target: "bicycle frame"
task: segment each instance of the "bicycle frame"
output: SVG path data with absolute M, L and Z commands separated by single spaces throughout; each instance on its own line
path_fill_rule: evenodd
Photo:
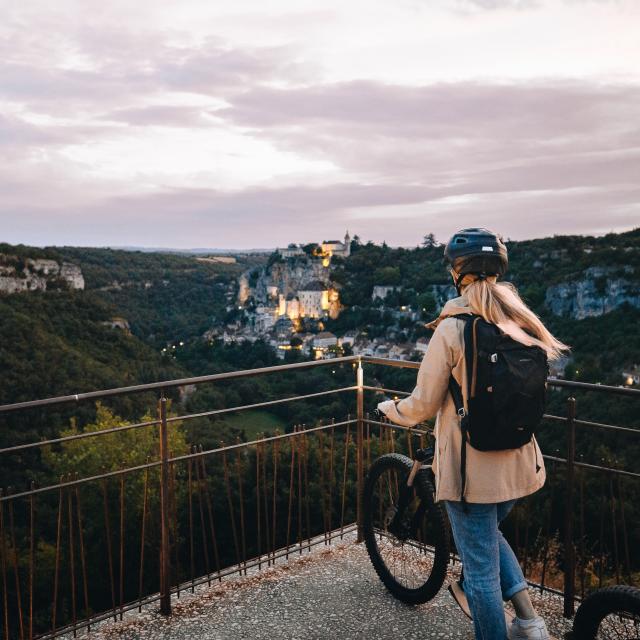
M 407 486 L 412 487 L 417 473 L 422 470 L 427 470 L 430 475 L 430 480 L 434 480 L 431 464 L 435 453 L 434 446 L 422 449 L 417 449 L 413 457 L 413 465 L 407 480 Z M 424 464 L 428 462 L 430 464 Z
M 433 473 L 431 469 L 431 464 L 424 464 L 433 460 L 434 452 L 434 448 L 431 447 L 423 449 L 417 449 L 413 457 L 413 465 L 407 478 L 407 482 L 402 487 L 399 492 L 398 501 L 398 506 L 393 518 L 387 527 L 398 539 L 403 540 L 410 536 L 417 526 L 422 516 L 423 509 L 418 509 L 409 525 L 403 525 L 402 521 L 404 516 L 404 512 L 412 496 L 415 478 L 418 472 L 424 471 L 430 474 L 433 482 Z

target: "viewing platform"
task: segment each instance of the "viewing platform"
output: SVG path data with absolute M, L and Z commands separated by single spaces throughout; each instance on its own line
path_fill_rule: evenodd
M 343 639 L 420 640 L 425 638 L 473 640 L 472 623 L 464 615 L 444 586 L 433 601 L 417 606 L 405 605 L 388 593 L 373 570 L 363 544 L 357 544 L 355 531 L 350 531 L 341 537 L 338 530 L 336 539 L 326 546 L 323 537 L 312 541 L 321 543 L 308 549 L 304 547 L 301 555 L 295 550 L 289 559 L 261 571 L 250 570 L 247 576 L 228 578 L 209 587 L 205 585 L 174 599 L 173 616 L 164 618 L 156 607 L 125 615 L 123 622 L 106 622 L 95 629 L 92 635 L 97 640 L 120 638 L 124 640 L 233 640 L 238 638 L 298 640 Z M 543 614 L 552 633 L 558 638 L 571 628 L 570 622 L 561 616 L 562 600 L 560 596 L 532 589 L 532 597 L 538 610 Z M 449 580 L 459 576 L 460 564 L 450 565 Z
M 4 639 L 75 637 L 163 639 L 290 638 L 472 638 L 472 628 L 444 586 L 433 600 L 418 606 L 403 605 L 387 591 L 375 573 L 359 534 L 362 521 L 361 490 L 367 470 L 378 456 L 392 452 L 408 455 L 433 439 L 430 423 L 408 428 L 371 419 L 367 412 L 383 395 L 401 397 L 413 387 L 418 362 L 353 356 L 244 370 L 0 406 L 0 421 L 13 426 L 56 423 L 58 437 L 5 444 L 1 449 L 2 473 L 24 478 L 21 486 L 3 489 L 0 495 L 0 630 Z M 597 457 L 592 448 L 580 449 L 576 436 L 591 430 L 600 433 L 598 441 L 618 450 L 640 433 L 632 424 L 616 425 L 578 412 L 583 405 L 597 417 L 606 397 L 636 408 L 640 390 L 548 379 L 549 410 L 540 429 L 548 480 L 542 490 L 519 502 L 502 527 L 517 554 L 539 608 L 557 638 L 567 631 L 578 601 L 596 587 L 616 583 L 633 584 L 637 577 L 640 523 L 637 505 L 639 470 Z M 285 432 L 256 433 L 248 419 L 242 439 L 223 443 L 216 434 L 220 416 L 268 409 L 305 418 L 287 423 Z M 208 387 L 222 396 L 241 400 L 232 406 L 188 407 L 179 390 Z M 38 455 L 53 471 L 50 477 L 30 473 L 30 462 Z M 452 545 L 449 579 L 460 570 Z M 260 376 L 268 376 L 278 384 L 260 387 Z M 421 553 L 430 553 L 429 540 L 421 540 Z M 266 389 L 280 391 L 278 397 L 264 397 Z M 283 409 L 297 406 L 297 414 Z

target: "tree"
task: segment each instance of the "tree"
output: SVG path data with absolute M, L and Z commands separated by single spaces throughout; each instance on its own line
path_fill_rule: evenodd
M 421 310 L 423 317 L 428 318 L 432 317 L 435 314 L 437 305 L 434 297 L 433 293 L 429 292 L 424 293 L 419 295 L 417 299 L 418 308 Z
M 383 267 L 375 270 L 374 277 L 375 284 L 384 285 L 399 285 L 401 278 L 400 268 L 388 266 L 389 267 Z
M 423 241 L 422 246 L 426 248 L 430 248 L 434 247 L 439 246 L 439 244 L 436 239 L 434 234 L 432 233 L 428 233 L 430 234 L 425 235 Z
M 149 426 L 64 442 L 59 450 L 48 446 L 43 448 L 43 460 L 46 466 L 54 472 L 56 476 L 81 468 L 84 476 L 96 475 L 106 471 L 114 471 L 143 464 L 150 458 L 157 459 L 159 450 L 159 439 L 156 427 Z M 74 436 L 82 433 L 97 432 L 131 424 L 115 414 L 101 403 L 96 402 L 96 421 L 80 430 L 72 418 L 70 428 L 60 431 L 60 437 Z M 173 456 L 183 455 L 189 450 L 180 423 L 173 422 L 168 430 L 169 449 Z M 129 487 L 134 486 L 135 490 L 131 489 L 131 496 L 138 500 L 141 496 L 142 478 L 140 474 L 133 474 L 128 483 Z M 150 422 L 157 418 L 149 412 L 141 418 L 140 422 Z
M 317 243 L 313 242 L 311 243 L 305 244 L 302 248 L 305 254 L 312 256 L 317 255 L 320 253 L 320 247 Z

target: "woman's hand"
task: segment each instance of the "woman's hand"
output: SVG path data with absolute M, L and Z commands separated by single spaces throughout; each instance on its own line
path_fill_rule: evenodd
M 379 420 L 383 420 L 381 419 L 386 418 L 386 414 L 382 411 L 381 411 L 379 407 L 381 403 L 373 410 L 373 415 L 374 419 Z
M 398 401 L 390 399 L 386 399 L 377 405 L 373 412 L 374 417 L 379 420 L 385 419 L 389 419 L 387 414 L 391 407 L 394 407 Z

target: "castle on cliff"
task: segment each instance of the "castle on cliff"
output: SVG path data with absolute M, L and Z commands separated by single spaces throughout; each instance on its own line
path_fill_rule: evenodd
M 303 326 L 304 319 L 320 321 L 325 318 L 337 318 L 341 309 L 338 290 L 330 278 L 330 264 L 333 257 L 348 258 L 351 252 L 351 240 L 348 230 L 342 240 L 326 240 L 318 244 L 290 244 L 285 248 L 276 249 L 273 259 L 253 277 L 250 284 L 249 273 L 241 275 L 239 284 L 238 303 L 242 306 L 251 298 L 256 306 L 251 318 L 255 327 L 259 332 L 267 332 L 275 328 L 279 320 L 289 320 L 294 330 Z
M 324 266 L 328 266 L 332 256 L 346 257 L 350 257 L 351 239 L 347 229 L 343 241 L 333 240 L 323 241 L 319 246 L 315 255 L 323 258 Z M 306 255 L 302 245 L 298 244 L 290 244 L 285 248 L 277 248 L 276 251 L 284 258 L 291 258 Z

